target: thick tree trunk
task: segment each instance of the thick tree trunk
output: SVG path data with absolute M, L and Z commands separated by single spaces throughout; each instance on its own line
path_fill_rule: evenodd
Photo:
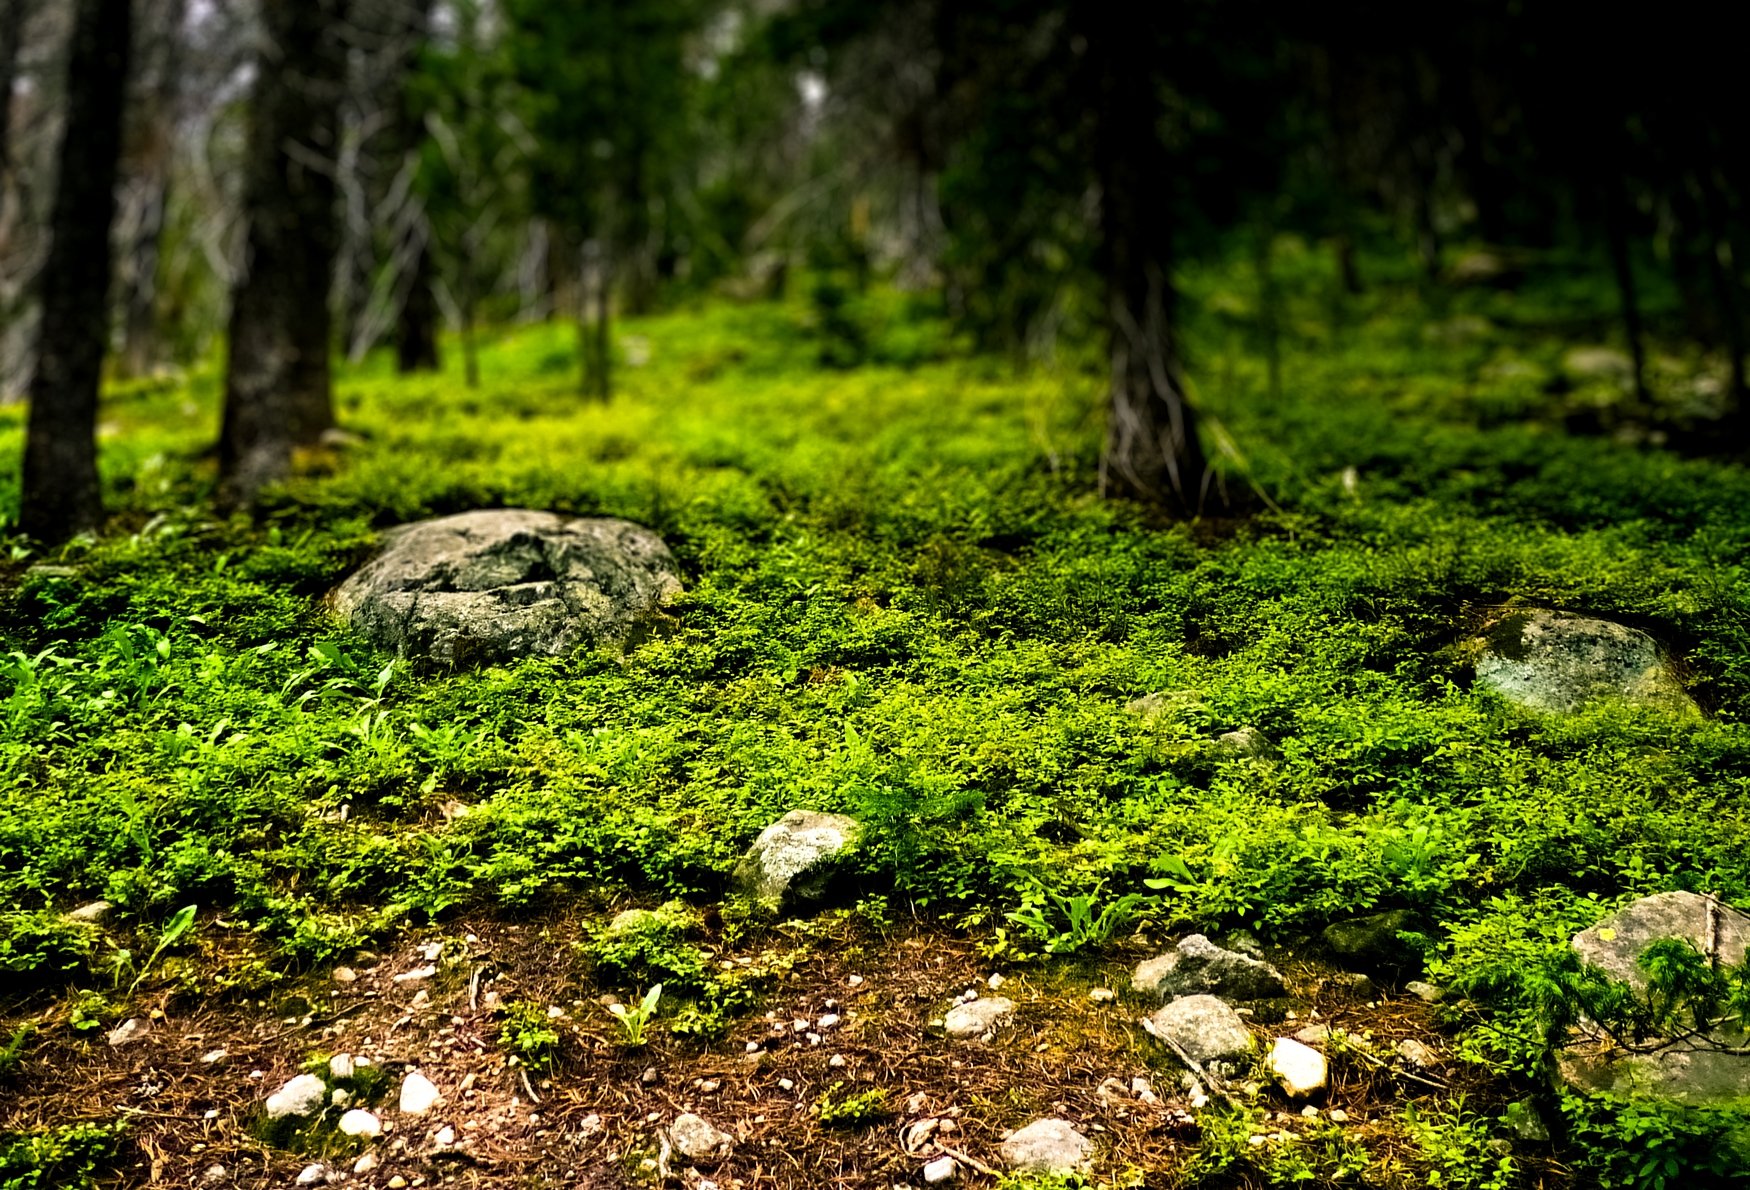
M 1108 430 L 1100 467 L 1102 492 L 1144 499 L 1193 516 L 1204 507 L 1210 473 L 1197 435 L 1195 411 L 1185 396 L 1173 326 L 1175 295 L 1169 272 L 1171 260 L 1169 197 L 1172 188 L 1169 161 L 1156 126 L 1159 104 L 1155 83 L 1155 55 L 1147 35 L 1139 35 L 1128 9 L 1112 0 L 1092 0 L 1085 19 L 1095 112 L 1101 224 L 1100 267 L 1105 280 L 1111 376 Z
M 315 443 L 333 423 L 330 377 L 331 321 L 329 291 L 339 236 L 334 168 L 338 143 L 338 105 L 344 86 L 344 54 L 338 27 L 344 19 L 348 0 L 264 0 L 263 13 L 268 41 L 253 93 L 244 200 L 248 222 L 247 261 L 234 289 L 220 454 L 223 499 L 246 504 L 263 486 L 288 474 L 293 447 Z
M 0 197 L 3 197 L 11 165 L 9 132 L 11 99 L 16 79 L 17 62 L 29 0 L 0 0 Z
M 32 382 L 22 478 L 21 531 L 40 540 L 53 543 L 100 525 L 102 512 L 95 443 L 95 424 L 107 330 L 108 294 L 111 272 L 110 230 L 113 217 L 130 38 L 130 0 L 79 0 L 69 50 L 66 117 L 51 224 L 52 240 L 42 274 L 37 366 Z

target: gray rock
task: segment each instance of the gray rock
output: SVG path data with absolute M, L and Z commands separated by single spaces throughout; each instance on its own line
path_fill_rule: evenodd
M 1646 978 L 1636 962 L 1650 943 L 1666 939 L 1684 939 L 1700 950 L 1707 945 L 1711 912 L 1717 957 L 1723 965 L 1741 965 L 1750 949 L 1750 917 L 1738 910 L 1692 892 L 1673 891 L 1640 898 L 1572 939 L 1572 947 L 1583 961 L 1615 979 L 1628 982 L 1638 990 L 1646 988 Z
M 1248 726 L 1220 735 L 1216 741 L 1216 751 L 1226 756 L 1253 759 L 1273 759 L 1279 756 L 1278 750 L 1268 737 L 1255 727 Z
M 1093 1150 L 1092 1142 L 1067 1121 L 1059 1119 L 1040 1119 L 1029 1124 L 1010 1135 L 999 1147 L 999 1154 L 1005 1165 L 1014 1170 L 1060 1175 L 1068 1175 L 1087 1169 Z
M 306 1117 L 318 1111 L 326 1104 L 327 1088 L 323 1080 L 312 1074 L 300 1074 L 287 1081 L 282 1087 L 267 1098 L 264 1107 L 268 1119 L 278 1119 L 288 1117 Z
M 583 646 L 622 646 L 662 603 L 681 591 L 677 567 L 664 542 L 651 531 L 627 521 L 605 518 L 574 518 L 541 511 L 508 509 L 475 511 L 399 527 L 384 534 L 382 552 L 339 586 L 330 597 L 334 611 L 378 646 L 409 660 L 443 666 L 490 664 L 528 656 L 562 657 Z
M 1404 992 L 1425 1003 L 1433 1004 L 1438 1002 L 1442 995 L 1441 990 L 1433 984 L 1423 981 L 1410 981 L 1404 985 Z
M 1368 975 L 1358 972 L 1340 972 L 1324 978 L 1320 982 L 1320 990 L 1325 993 L 1360 1000 L 1371 1000 L 1376 992 L 1375 984 Z
M 1138 965 L 1131 980 L 1135 989 L 1146 994 L 1158 994 L 1164 998 L 1201 993 L 1220 996 L 1233 1000 L 1255 1000 L 1283 995 L 1285 990 L 1281 973 L 1269 964 L 1245 955 L 1219 948 L 1201 934 L 1192 934 L 1179 942 L 1174 950 Z
M 1149 1033 L 1165 1042 L 1175 1044 L 1196 1062 L 1203 1064 L 1215 1062 L 1236 1063 L 1251 1058 L 1257 1044 L 1242 1019 L 1232 1007 L 1217 997 L 1202 994 L 1181 997 L 1156 1010 L 1143 1024 Z
M 1489 626 L 1481 637 L 1475 669 L 1478 685 L 1521 707 L 1539 712 L 1571 713 L 1601 699 L 1615 699 L 1685 715 L 1700 714 L 1654 640 L 1644 632 L 1610 621 L 1546 609 L 1523 609 L 1512 612 Z
M 110 1030 L 105 1037 L 112 1048 L 120 1048 L 144 1039 L 150 1034 L 150 1027 L 144 1018 L 129 1018 Z
M 944 1019 L 944 1029 L 948 1036 L 963 1039 L 985 1037 L 1012 1020 L 1015 1007 L 1013 1002 L 1005 998 L 996 997 L 987 999 L 979 999 L 957 1005 L 947 1013 Z
M 773 909 L 792 910 L 807 907 L 824 899 L 834 879 L 843 873 L 843 864 L 862 835 L 859 822 L 844 815 L 794 810 L 763 830 L 735 870 L 734 883 L 738 892 Z
M 114 910 L 114 906 L 110 901 L 100 899 L 82 905 L 70 911 L 65 915 L 68 920 L 85 923 L 100 923 L 108 919 Z
M 1332 924 L 1323 931 L 1322 938 L 1326 948 L 1333 956 L 1346 963 L 1376 972 L 1419 969 L 1422 961 L 1420 949 L 1402 938 L 1401 934 L 1417 932 L 1422 922 L 1409 910 L 1397 909 Z
M 1430 1068 L 1439 1064 L 1439 1058 L 1433 1049 L 1421 1041 L 1411 1038 L 1399 1040 L 1393 1051 L 1402 1059 L 1410 1065 L 1421 1068 Z
M 328 1180 L 329 1170 L 326 1164 L 319 1162 L 306 1165 L 294 1179 L 294 1184 L 298 1186 L 312 1186 L 322 1184 Z
M 405 1074 L 399 1093 L 398 1102 L 399 1110 L 404 1114 L 417 1116 L 426 1114 L 443 1102 L 443 1096 L 434 1083 L 422 1073 L 416 1070 Z
M 676 1118 L 669 1130 L 669 1138 L 676 1151 L 689 1161 L 695 1163 L 714 1163 L 728 1156 L 734 1146 L 734 1138 L 714 1126 L 702 1117 L 692 1113 L 686 1113 Z
M 1657 1038 L 1647 1039 L 1645 1051 L 1625 1052 L 1596 1025 L 1585 1024 L 1558 1055 L 1559 1076 L 1570 1088 L 1584 1092 L 1637 1097 L 1702 1106 L 1736 1106 L 1750 1098 L 1750 1056 L 1737 1052 L 1750 1043 L 1750 1033 L 1732 1025 L 1662 1045 Z M 1741 965 L 1750 949 L 1750 918 L 1738 910 L 1693 893 L 1674 891 L 1642 898 L 1572 939 L 1573 948 L 1586 963 L 1643 991 L 1648 983 L 1636 961 L 1650 943 L 1665 939 L 1682 939 L 1704 951 L 1711 937 L 1720 964 Z

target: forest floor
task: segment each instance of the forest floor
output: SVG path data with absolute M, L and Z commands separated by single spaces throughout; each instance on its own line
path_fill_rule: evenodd
M 1702 441 L 1721 394 L 1719 360 L 1654 351 L 1654 409 L 1632 405 L 1610 337 L 1608 286 L 1456 287 L 1425 303 L 1406 276 L 1345 297 L 1318 252 L 1283 247 L 1276 343 L 1261 339 L 1250 274 L 1217 268 L 1189 277 L 1191 369 L 1239 514 L 1180 524 L 1096 496 L 1102 386 L 1092 357 L 1030 367 L 965 352 L 928 302 L 877 290 L 826 322 L 802 305 L 705 304 L 620 328 L 620 390 L 606 406 L 578 397 L 571 327 L 510 328 L 484 345 L 481 388 L 464 387 L 455 353 L 440 376 L 396 378 L 378 357 L 339 373 L 340 435 L 248 518 L 211 513 L 216 371 L 115 384 L 101 426 L 112 531 L 44 557 L 11 539 L 0 582 L 0 1186 L 199 1184 L 286 1185 L 319 1160 L 354 1184 L 620 1185 L 662 1180 L 660 1128 L 691 1108 L 738 1137 L 719 1169 L 666 1171 L 723 1186 L 917 1186 L 931 1149 L 900 1129 L 939 1117 L 966 1185 L 996 1185 L 994 1145 L 1034 1114 L 1061 1114 L 1097 1140 L 1096 1185 L 1508 1186 L 1637 1184 L 1627 1162 L 1707 1154 L 1713 1123 L 1622 1115 L 1551 1092 L 1536 973 L 1626 898 L 1679 887 L 1750 905 L 1750 473 L 1669 447 Z M 668 628 L 627 653 L 418 674 L 344 632 L 321 602 L 391 524 L 501 505 L 626 517 L 662 533 L 684 573 Z M 1314 1115 L 1265 1086 L 1189 1115 L 1176 1063 L 1144 1036 L 1125 972 L 1176 936 L 1255 932 L 1288 974 L 1293 1020 L 1253 1016 L 1261 1038 L 1318 1020 L 1350 1030 Z M 1464 639 L 1490 613 L 1517 605 L 1574 609 L 1646 629 L 1676 658 L 1699 717 L 1610 704 L 1559 717 L 1529 715 L 1472 686 Z M 851 813 L 867 827 L 858 898 L 801 923 L 749 924 L 724 906 L 731 870 L 760 828 L 794 807 Z M 1371 1001 L 1328 993 L 1315 941 L 1330 922 L 1395 907 L 1418 915 L 1424 975 L 1451 993 L 1432 1008 L 1386 980 Z M 343 1053 L 372 1059 L 347 1085 L 393 1124 L 367 1173 L 328 1122 L 294 1136 L 263 1122 L 262 1101 L 293 1074 Z M 606 944 L 615 911 L 679 900 L 698 921 L 634 962 Z M 946 1040 L 929 1023 L 997 975 L 1019 1015 L 988 1042 Z M 644 1046 L 627 1046 L 601 997 L 632 1001 L 659 979 L 667 988 Z M 427 1117 L 399 1119 L 391 1083 L 417 1063 L 448 1100 Z M 1506 1106 L 1530 1098 L 1557 1138 L 1527 1142 Z M 1262 732 L 1274 755 L 1235 756 L 1218 741 L 1240 727 Z M 1389 1057 L 1408 1038 L 1438 1056 L 1421 1074 Z M 0 459 L 18 457 L 20 415 L 0 409 Z M 64 916 L 100 898 L 114 909 L 96 925 Z M 145 1036 L 112 1047 L 110 1032 L 133 1019 Z

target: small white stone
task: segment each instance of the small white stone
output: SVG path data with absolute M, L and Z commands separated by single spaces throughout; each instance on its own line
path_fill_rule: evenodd
M 209 1065 L 217 1065 L 229 1057 L 227 1049 L 219 1048 L 207 1052 L 199 1059 L 201 1063 Z
M 949 1011 L 943 1019 L 943 1026 L 948 1036 L 962 1039 L 986 1036 L 1007 1023 L 1013 1016 L 1015 1005 L 1007 999 L 994 998 L 989 1000 L 976 1000 L 958 1005 Z
M 1317 1118 L 1320 1114 L 1318 1108 L 1312 1105 L 1307 1105 L 1302 1110 L 1301 1115 L 1306 1118 Z
M 676 1118 L 669 1130 L 669 1138 L 675 1149 L 686 1159 L 693 1162 L 714 1162 L 727 1156 L 733 1147 L 734 1139 L 696 1114 L 686 1113 Z
M 829 1060 L 829 1067 L 836 1069 L 841 1069 L 847 1066 L 847 1059 L 841 1054 L 834 1054 Z
M 1308 1098 L 1324 1090 L 1328 1082 L 1328 1065 L 1324 1055 L 1304 1044 L 1290 1038 L 1277 1038 L 1266 1059 L 1266 1065 L 1282 1084 L 1285 1092 L 1293 1098 Z
M 1399 1057 L 1414 1066 L 1425 1068 L 1437 1065 L 1439 1060 L 1436 1054 L 1429 1046 L 1415 1039 L 1403 1039 L 1395 1046 L 1395 1051 Z
M 457 1135 L 454 1128 L 446 1125 L 437 1132 L 433 1138 L 435 1146 L 439 1148 L 450 1148 L 455 1144 Z
M 990 976 L 986 982 L 989 989 L 994 991 L 1000 989 L 1006 981 L 1005 977 L 999 973 Z
M 70 911 L 65 915 L 67 919 L 76 922 L 96 923 L 108 918 L 115 906 L 107 900 L 96 900 L 82 905 Z
M 836 1013 L 826 1013 L 819 1018 L 817 1022 L 817 1027 L 821 1030 L 829 1030 L 837 1026 L 841 1021 L 840 1015 Z
M 403 972 L 392 977 L 395 983 L 410 983 L 423 981 L 432 978 L 437 972 L 436 966 L 426 965 Z
M 400 1175 L 393 1175 L 387 1183 L 389 1190 L 404 1190 L 408 1185 L 406 1178 Z
M 759 1053 L 762 1047 L 760 1043 L 756 1041 L 748 1041 L 745 1047 L 747 1053 L 752 1054 Z
M 215 1163 L 206 1168 L 202 1175 L 204 1184 L 217 1185 L 229 1179 L 229 1171 L 224 1165 Z
M 295 1185 L 302 1186 L 311 1186 L 325 1182 L 328 1175 L 328 1170 L 325 1164 L 318 1162 L 306 1166 L 295 1178 Z
M 331 1056 L 328 1065 L 330 1077 L 334 1079 L 348 1079 L 353 1077 L 355 1073 L 355 1066 L 352 1056 L 346 1053 L 341 1053 Z
M 149 1034 L 149 1027 L 146 1021 L 140 1018 L 129 1018 L 108 1032 L 107 1037 L 108 1044 L 112 1047 L 119 1048 L 141 1040 Z
M 373 1113 L 362 1109 L 353 1109 L 346 1112 L 340 1117 L 337 1127 L 342 1134 L 355 1137 L 374 1138 L 382 1134 L 381 1120 Z
M 351 1100 L 351 1093 L 344 1088 L 334 1088 L 330 1095 L 330 1102 L 335 1105 L 339 1106 L 343 1106 Z
M 812 1023 L 808 1020 L 804 1018 L 796 1018 L 791 1023 L 792 1032 L 798 1034 L 806 1034 L 812 1027 Z
M 441 1102 L 443 1097 L 436 1086 L 420 1072 L 414 1071 L 406 1075 L 402 1084 L 399 1097 L 399 1109 L 402 1113 L 412 1115 L 424 1115 Z
M 321 1108 L 327 1097 L 327 1087 L 321 1079 L 311 1074 L 301 1074 L 289 1080 L 265 1101 L 265 1110 L 269 1119 L 276 1119 L 288 1116 L 301 1117 L 311 1115 Z
M 786 1092 L 794 1091 L 796 1085 L 793 1080 L 786 1078 L 780 1078 L 777 1084 L 780 1089 Z
M 1340 1108 L 1334 1108 L 1327 1113 L 1330 1120 L 1336 1123 L 1344 1123 L 1348 1121 L 1349 1117 L 1348 1113 L 1344 1110 Z
M 938 1185 L 953 1181 L 958 1172 L 957 1164 L 952 1157 L 942 1156 L 926 1164 L 922 1170 L 922 1179 L 926 1185 Z
M 362 1175 L 374 1171 L 378 1165 L 378 1159 L 374 1154 L 367 1152 L 359 1157 L 352 1167 L 352 1173 Z
M 442 942 L 432 942 L 416 947 L 419 956 L 429 963 L 434 963 L 439 959 L 442 953 L 443 946 Z
M 1090 999 L 1097 1003 L 1111 1003 L 1117 996 L 1113 989 L 1102 987 L 1096 987 L 1091 990 L 1089 994 Z
M 856 987 L 860 986 L 865 982 L 865 978 L 861 975 L 853 974 L 847 978 L 847 985 L 851 987 Z
M 714 1094 L 720 1090 L 721 1082 L 719 1079 L 712 1078 L 702 1080 L 698 1085 L 701 1092 L 705 1094 Z
M 355 982 L 359 976 L 351 967 L 341 966 L 334 969 L 330 976 L 335 983 L 348 984 Z

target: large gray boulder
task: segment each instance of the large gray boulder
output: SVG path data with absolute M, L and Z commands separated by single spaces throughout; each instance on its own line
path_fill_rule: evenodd
M 1179 998 L 1162 1007 L 1144 1021 L 1145 1030 L 1158 1039 L 1179 1049 L 1199 1064 L 1219 1063 L 1226 1065 L 1240 1064 L 1251 1058 L 1256 1051 L 1256 1041 L 1237 1012 L 1221 999 L 1208 995 L 1192 995 Z
M 1184 995 L 1203 993 L 1240 1001 L 1264 999 L 1284 995 L 1285 989 L 1281 973 L 1269 963 L 1213 945 L 1203 934 L 1193 934 L 1180 941 L 1173 950 L 1139 964 L 1132 976 L 1133 988 L 1145 994 L 1157 994 L 1166 999 Z
M 843 874 L 846 858 L 852 853 L 861 835 L 861 826 L 855 819 L 842 815 L 794 809 L 764 829 L 735 869 L 733 880 L 737 893 L 777 911 L 804 909 L 825 899 L 835 879 Z
M 1740 1106 L 1750 1099 L 1750 1056 L 1744 1052 L 1750 1033 L 1732 1024 L 1665 1043 L 1654 1037 L 1629 1048 L 1588 1020 L 1582 1023 L 1558 1056 L 1558 1073 L 1569 1087 L 1583 1092 L 1633 1096 L 1698 1106 Z M 1642 898 L 1572 939 L 1573 950 L 1589 965 L 1642 991 L 1648 982 L 1636 962 L 1651 943 L 1666 939 L 1684 940 L 1705 953 L 1710 950 L 1721 965 L 1740 965 L 1750 951 L 1750 916 L 1704 896 L 1678 890 Z
M 341 584 L 330 596 L 332 608 L 355 629 L 386 650 L 413 661 L 444 666 L 491 664 L 528 656 L 562 657 L 583 646 L 621 647 L 662 603 L 681 591 L 677 566 L 665 543 L 652 531 L 622 519 L 566 517 L 543 511 L 504 509 L 475 511 L 402 526 L 384 533 L 382 552 Z
M 1522 609 L 1511 612 L 1489 626 L 1477 643 L 1476 683 L 1521 707 L 1541 712 L 1572 713 L 1597 700 L 1614 699 L 1691 715 L 1698 711 L 1654 639 L 1639 630 L 1610 621 L 1549 609 Z

